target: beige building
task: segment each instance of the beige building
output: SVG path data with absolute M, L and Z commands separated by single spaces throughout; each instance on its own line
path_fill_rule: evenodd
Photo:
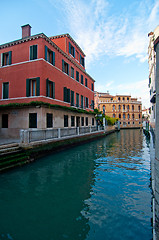
M 95 108 L 99 109 L 103 113 L 108 116 L 114 118 L 118 118 L 120 125 L 121 128 L 138 128 L 142 127 L 142 105 L 141 101 L 138 101 L 137 98 L 132 98 L 131 95 L 118 95 L 114 96 L 109 94 L 108 92 L 106 93 L 95 92 Z

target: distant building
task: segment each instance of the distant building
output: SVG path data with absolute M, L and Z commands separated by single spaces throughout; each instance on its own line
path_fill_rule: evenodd
M 94 107 L 94 79 L 85 71 L 85 55 L 82 50 L 69 34 L 65 34 L 49 37 L 42 33 L 31 36 L 31 27 L 29 24 L 22 26 L 22 38 L 11 42 L 0 45 L 0 132 L 1 135 L 10 136 L 14 137 L 19 136 L 19 129 L 38 128 L 42 129 L 49 128 L 76 127 L 94 125 L 95 123 L 94 115 L 92 114 Z M 76 111 L 74 110 L 82 110 L 82 112 Z
M 121 128 L 138 128 L 142 127 L 142 105 L 141 101 L 138 101 L 137 98 L 133 98 L 129 95 L 117 95 L 115 96 L 111 95 L 107 92 L 108 93 L 95 92 L 95 108 L 99 109 L 104 114 L 113 118 L 118 118 L 120 125 Z
M 142 110 L 142 116 L 143 120 L 148 121 L 150 120 L 150 108 L 146 108 L 148 109 L 145 108 L 143 109 Z
M 159 35 L 159 26 L 157 26 L 154 31 L 155 32 L 150 32 L 148 35 L 149 39 L 148 54 L 149 73 L 149 84 L 148 84 L 150 91 L 150 125 L 154 130 L 155 126 L 156 110 L 156 87 L 155 83 L 156 69 L 156 53 L 154 49 L 154 43 L 157 38 Z

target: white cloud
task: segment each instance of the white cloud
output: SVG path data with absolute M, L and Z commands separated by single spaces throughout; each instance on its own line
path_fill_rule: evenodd
M 148 39 L 147 34 L 155 28 L 159 17 L 159 1 L 154 2 L 154 0 L 140 0 L 139 5 L 137 0 L 135 7 L 139 10 L 136 10 L 136 14 L 134 17 L 134 6 L 130 7 L 127 12 L 121 11 L 120 15 L 113 15 L 111 11 L 113 6 L 108 3 L 111 1 L 105 0 L 91 0 L 87 1 L 77 0 L 76 1 L 70 0 L 61 0 L 61 5 L 65 11 L 66 21 L 70 28 L 74 38 L 84 51 L 87 57 L 87 65 L 95 59 L 97 60 L 101 55 L 116 56 L 123 56 L 127 57 L 134 56 L 142 62 L 147 61 L 147 53 Z

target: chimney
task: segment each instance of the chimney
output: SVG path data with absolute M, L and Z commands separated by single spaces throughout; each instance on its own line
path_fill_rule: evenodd
M 31 26 L 28 24 L 26 25 L 21 26 L 22 30 L 22 38 L 25 38 L 31 36 Z

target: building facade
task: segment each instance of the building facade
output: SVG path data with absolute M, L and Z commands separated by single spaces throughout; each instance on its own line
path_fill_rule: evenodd
M 47 128 L 54 127 L 56 128 L 94 125 L 95 123 L 93 112 L 94 106 L 94 79 L 85 71 L 85 55 L 82 50 L 69 34 L 65 34 L 52 37 L 48 37 L 43 33 L 32 36 L 31 33 L 31 27 L 30 24 L 22 26 L 22 38 L 11 42 L 0 45 L 0 129 L 2 134 L 11 134 L 13 131 L 13 136 L 19 133 L 19 129 L 34 128 Z M 74 110 L 82 110 L 82 112 Z
M 95 108 L 99 109 L 103 113 L 108 116 L 113 118 L 117 118 L 119 120 L 121 129 L 122 128 L 138 128 L 142 127 L 142 105 L 141 101 L 138 101 L 137 98 L 133 98 L 129 95 L 118 95 L 114 96 L 109 94 L 108 92 L 106 93 L 95 92 Z
M 150 90 L 150 125 L 154 130 L 155 126 L 156 110 L 156 86 L 155 82 L 156 72 L 156 53 L 154 47 L 154 43 L 157 38 L 159 35 L 159 26 L 157 26 L 154 31 L 155 32 L 150 32 L 148 35 L 149 39 L 148 54 L 149 73 L 149 81 L 148 86 Z

